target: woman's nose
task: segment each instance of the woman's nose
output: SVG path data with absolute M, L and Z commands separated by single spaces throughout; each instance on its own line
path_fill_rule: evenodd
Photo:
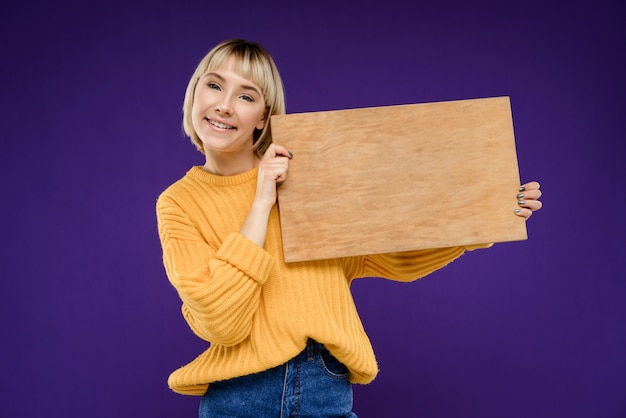
M 232 108 L 226 101 L 222 101 L 224 102 L 217 103 L 215 109 L 218 113 L 228 115 L 232 114 Z

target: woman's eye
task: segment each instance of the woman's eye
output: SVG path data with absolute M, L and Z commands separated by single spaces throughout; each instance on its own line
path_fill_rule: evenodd
M 218 86 L 217 84 L 212 82 L 208 82 L 207 85 L 210 89 L 220 90 L 219 84 Z
M 241 98 L 246 101 L 251 102 L 255 101 L 254 100 L 251 96 L 246 95 L 242 95 Z

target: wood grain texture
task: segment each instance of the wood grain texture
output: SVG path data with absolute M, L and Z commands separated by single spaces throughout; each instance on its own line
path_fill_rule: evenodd
M 516 192 L 520 184 L 509 97 L 488 98 L 271 116 L 273 141 L 289 148 L 293 153 L 287 180 L 279 187 L 278 196 L 285 261 L 290 262 L 443 247 L 522 240 L 527 238 L 525 221 L 512 213 L 517 206 Z

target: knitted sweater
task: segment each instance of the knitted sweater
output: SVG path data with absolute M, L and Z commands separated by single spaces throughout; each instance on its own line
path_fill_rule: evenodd
M 166 274 L 182 300 L 182 314 L 195 334 L 210 343 L 209 347 L 195 359 L 171 374 L 167 382 L 173 391 L 184 394 L 201 395 L 205 393 L 209 383 L 262 371 L 283 364 L 303 350 L 308 337 L 324 344 L 332 354 L 348 368 L 350 382 L 363 384 L 371 382 L 379 371 L 371 344 L 363 328 L 350 291 L 351 280 L 361 277 L 382 277 L 399 281 L 413 281 L 442 267 L 462 254 L 467 249 L 459 247 L 286 264 L 283 259 L 281 235 L 277 205 L 271 210 L 265 244 L 263 248 L 251 242 L 238 232 L 246 218 L 255 194 L 258 169 L 232 176 L 216 176 L 193 166 L 187 174 L 164 191 L 158 199 L 156 209 Z

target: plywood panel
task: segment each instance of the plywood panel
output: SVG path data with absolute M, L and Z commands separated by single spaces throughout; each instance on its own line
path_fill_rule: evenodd
M 279 187 L 278 197 L 285 259 L 288 262 L 484 243 L 527 239 L 525 221 L 512 213 L 517 206 L 516 194 L 520 183 L 514 139 L 510 101 L 508 97 L 477 99 L 272 116 L 271 123 L 274 142 L 288 147 L 294 153 L 286 182 Z

